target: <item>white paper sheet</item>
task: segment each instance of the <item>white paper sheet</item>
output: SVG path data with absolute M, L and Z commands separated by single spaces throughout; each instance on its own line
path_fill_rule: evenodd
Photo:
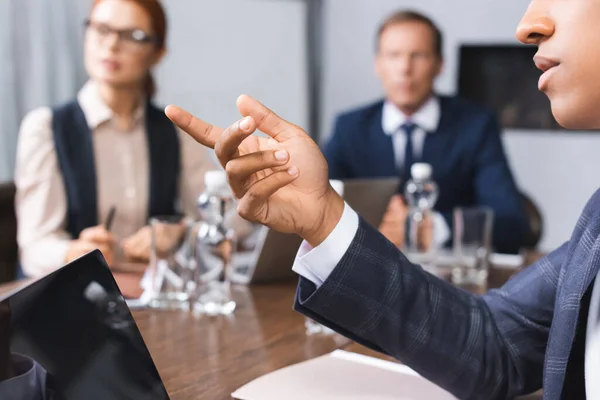
M 236 391 L 231 397 L 240 400 L 342 400 L 455 400 L 452 395 L 420 376 L 414 371 L 403 365 L 353 353 L 337 350 L 330 354 L 275 371 L 251 382 Z

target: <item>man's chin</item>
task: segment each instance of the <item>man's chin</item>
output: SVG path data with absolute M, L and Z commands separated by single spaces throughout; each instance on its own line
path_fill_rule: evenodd
M 390 99 L 392 102 L 397 107 L 402 110 L 411 110 L 415 111 L 421 106 L 422 102 L 423 101 L 419 101 L 413 97 L 408 98 L 408 97 L 399 98 L 397 97 Z
M 600 129 L 600 115 L 592 110 L 586 111 L 572 102 L 567 101 L 551 100 L 553 116 L 562 127 L 572 130 L 595 130 Z

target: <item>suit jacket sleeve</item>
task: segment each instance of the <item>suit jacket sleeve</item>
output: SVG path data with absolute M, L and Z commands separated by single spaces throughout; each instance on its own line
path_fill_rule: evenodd
M 342 117 L 338 117 L 335 122 L 333 133 L 329 141 L 326 145 L 324 150 L 324 154 L 329 166 L 329 175 L 330 179 L 345 179 L 352 178 L 349 164 L 348 143 L 351 141 L 349 127 Z
M 529 228 L 523 202 L 514 180 L 502 145 L 499 127 L 494 117 L 490 116 L 485 126 L 477 154 L 474 167 L 474 179 L 476 202 L 479 205 L 491 207 L 494 211 L 493 243 L 498 252 L 517 253 L 523 244 Z
M 315 320 L 368 347 L 395 357 L 429 379 L 462 399 L 504 399 L 535 391 L 541 387 L 544 355 L 553 313 L 553 307 L 559 269 L 566 252 L 566 245 L 522 272 L 503 287 L 482 297 L 468 293 L 426 272 L 418 266 L 410 263 L 401 252 L 373 228 L 361 219 L 358 231 L 349 249 L 332 273 L 317 291 L 313 283 L 301 277 L 294 307 Z

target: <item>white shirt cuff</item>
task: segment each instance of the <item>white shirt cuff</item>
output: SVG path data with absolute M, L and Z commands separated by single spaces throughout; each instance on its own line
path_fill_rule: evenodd
M 326 239 L 319 246 L 312 248 L 305 240 L 301 245 L 296 258 L 292 270 L 312 282 L 318 287 L 320 287 L 339 263 L 349 248 L 358 230 L 359 222 L 359 218 L 356 212 L 346 203 L 340 220 L 334 229 Z
M 433 239 L 435 248 L 440 248 L 450 239 L 451 235 L 450 229 L 444 217 L 438 212 L 434 212 L 433 215 L 434 233 L 434 237 Z

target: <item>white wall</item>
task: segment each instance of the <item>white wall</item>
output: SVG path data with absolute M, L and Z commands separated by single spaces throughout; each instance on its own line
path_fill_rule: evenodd
M 169 19 L 168 55 L 156 70 L 158 89 L 157 103 L 165 105 L 171 103 L 182 106 L 213 123 L 223 125 L 235 122 L 239 117 L 235 105 L 236 98 L 243 93 L 255 96 L 278 113 L 302 126 L 308 123 L 308 88 L 306 68 L 306 29 L 305 24 L 306 6 L 303 1 L 271 0 L 163 0 Z M 31 76 L 14 78 L 13 47 L 32 59 L 39 60 L 47 49 L 64 58 L 56 49 L 60 43 L 46 43 L 53 37 L 48 26 L 15 29 L 17 25 L 3 24 L 0 33 L 0 54 L 5 55 L 7 70 L 0 68 L 0 82 L 10 89 L 14 79 L 21 79 L 17 85 L 30 84 Z M 0 99 L 0 105 L 6 99 L 0 133 L 0 182 L 12 179 L 17 132 L 21 117 L 32 108 L 49 103 L 48 96 L 38 94 L 47 85 L 39 83 L 40 91 L 21 93 L 19 97 L 29 94 L 29 103 L 20 113 L 14 110 L 15 95 L 12 90 Z M 64 74 L 76 70 L 71 76 L 72 80 L 65 85 L 57 101 L 62 102 L 73 97 L 86 78 L 81 61 L 81 42 L 84 30 L 82 25 L 89 12 L 91 0 L 62 0 L 53 10 L 64 19 L 65 9 L 69 10 L 76 27 L 73 31 L 73 51 L 76 55 L 68 68 L 60 69 Z M 37 3 L 49 4 L 48 0 L 28 0 L 27 4 L 21 4 L 25 0 L 1 0 L 0 4 L 6 15 L 17 3 L 33 19 Z M 43 59 L 38 63 L 25 64 L 42 77 L 34 81 L 49 82 L 45 75 L 51 69 Z M 13 43 L 12 28 L 18 33 L 31 35 L 31 43 Z M 15 24 L 24 24 L 24 15 L 16 17 Z
M 306 7 L 303 2 L 261 0 L 164 0 L 170 23 L 169 53 L 157 71 L 159 91 L 157 99 L 163 104 L 174 103 L 186 108 L 209 122 L 220 125 L 231 124 L 240 118 L 235 105 L 236 98 L 244 93 L 254 96 L 283 117 L 287 118 L 303 126 L 308 123 L 305 33 L 305 19 Z
M 330 133 L 333 119 L 336 113 L 381 97 L 382 93 L 378 82 L 374 75 L 372 64 L 375 32 L 381 20 L 391 12 L 401 8 L 412 8 L 430 15 L 441 27 L 445 34 L 446 68 L 437 83 L 437 89 L 443 93 L 455 93 L 457 84 L 457 66 L 458 46 L 462 43 L 516 43 L 515 29 L 528 4 L 527 0 L 412 0 L 326 0 L 325 14 L 325 60 L 324 85 L 322 93 L 323 105 L 322 131 L 325 136 Z M 527 132 L 507 131 L 504 138 L 507 153 L 519 186 L 533 197 L 540 207 L 545 219 L 545 233 L 540 247 L 546 250 L 554 248 L 568 238 L 585 203 L 599 185 L 600 158 L 596 155 L 600 147 L 600 135 L 592 133 L 559 133 L 536 131 Z
M 82 48 L 83 22 L 88 12 L 89 0 L 3 0 L 0 3 L 0 173 L 0 182 L 11 180 L 13 176 L 18 133 L 22 118 L 32 109 L 46 105 L 57 105 L 73 98 L 78 89 L 85 80 L 85 73 L 82 60 Z

